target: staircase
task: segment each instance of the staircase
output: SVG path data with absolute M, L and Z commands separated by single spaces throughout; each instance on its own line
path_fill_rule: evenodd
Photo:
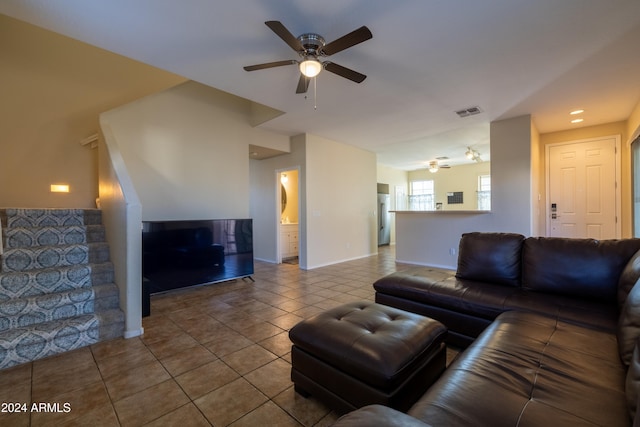
M 46 209 L 0 209 L 3 249 L 0 266 L 0 369 L 46 357 L 122 336 L 124 328 L 124 315 L 119 306 L 118 288 L 113 282 L 113 267 L 109 260 L 109 249 L 102 224 L 100 210 Z

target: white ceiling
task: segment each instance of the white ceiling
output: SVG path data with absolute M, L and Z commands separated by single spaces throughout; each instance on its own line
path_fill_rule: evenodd
M 172 72 L 285 112 L 261 127 L 290 135 L 306 132 L 374 151 L 383 165 L 412 170 L 439 156 L 449 156 L 448 164 L 462 163 L 467 145 L 478 150 L 488 160 L 489 122 L 530 113 L 540 133 L 627 119 L 640 98 L 638 71 L 640 67 L 640 0 L 314 0 L 3 0 L 0 4 L 1 13 Z M 242 66 L 296 58 L 296 54 L 263 23 L 268 20 L 280 20 L 295 36 L 312 31 L 331 41 L 365 24 L 373 32 L 373 39 L 333 55 L 330 60 L 369 76 L 360 85 L 323 70 L 317 79 L 317 98 L 311 85 L 307 96 L 294 94 L 299 73 L 295 65 L 245 73 Z M 577 108 L 585 108 L 583 125 L 570 125 L 568 112 Z M 482 114 L 462 119 L 454 111 L 480 105 Z

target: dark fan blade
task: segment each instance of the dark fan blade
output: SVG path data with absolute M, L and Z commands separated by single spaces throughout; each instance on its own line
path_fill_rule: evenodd
M 307 77 L 302 74 L 300 74 L 300 78 L 297 86 L 296 93 L 298 94 L 307 92 L 310 80 L 311 79 Z
M 264 23 L 284 41 L 293 49 L 298 52 L 302 51 L 304 49 L 299 40 L 291 34 L 291 33 L 281 22 L 277 21 L 268 21 Z
M 284 61 L 279 61 L 248 66 L 242 67 L 247 71 L 252 71 L 270 68 L 288 65 L 295 64 L 298 62 L 294 60 L 286 60 Z
M 362 26 L 348 34 L 326 45 L 322 48 L 322 52 L 326 55 L 332 55 L 341 51 L 348 48 L 372 38 L 372 34 L 366 26 Z
M 353 81 L 357 83 L 360 83 L 365 80 L 367 76 L 358 72 L 334 63 L 330 62 L 324 62 L 324 68 L 328 71 Z

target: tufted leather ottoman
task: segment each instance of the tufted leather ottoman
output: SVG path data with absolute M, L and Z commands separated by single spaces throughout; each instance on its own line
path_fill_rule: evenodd
M 291 377 L 297 392 L 304 396 L 313 395 L 339 412 L 347 412 L 369 404 L 380 404 L 405 411 L 413 404 L 445 369 L 446 355 L 444 340 L 447 333 L 446 327 L 433 319 L 371 302 L 356 302 L 337 307 L 300 322 L 290 330 L 289 336 L 293 344 L 291 353 L 292 361 Z

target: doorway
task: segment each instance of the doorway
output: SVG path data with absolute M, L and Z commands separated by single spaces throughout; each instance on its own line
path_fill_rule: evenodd
M 620 136 L 610 136 L 598 138 L 546 145 L 547 205 L 547 236 L 560 237 L 606 239 L 621 238 L 621 225 L 618 220 L 621 204 L 620 199 L 621 195 L 619 186 L 620 176 Z
M 279 198 L 278 232 L 279 236 L 278 259 L 279 263 L 298 264 L 299 260 L 299 174 L 297 169 L 283 170 L 278 172 Z

